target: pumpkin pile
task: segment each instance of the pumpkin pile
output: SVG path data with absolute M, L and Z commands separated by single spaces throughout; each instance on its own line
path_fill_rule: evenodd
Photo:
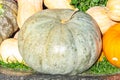
M 17 55 L 20 55 L 18 52 L 17 48 L 18 46 L 17 47 L 17 43 L 18 45 L 17 40 L 8 39 L 11 38 L 19 29 L 17 22 L 16 18 L 17 20 L 17 17 L 18 7 L 16 2 L 13 0 L 0 0 L 0 45 L 1 43 L 0 48 L 0 57 L 2 57 L 3 61 L 8 62 L 16 61 L 18 58 L 22 58 L 21 55 L 20 57 Z M 22 59 L 18 59 L 20 60 Z
M 106 4 L 106 6 L 98 6 L 92 7 L 86 11 L 89 14 L 95 19 L 99 26 L 103 36 L 102 39 L 103 37 L 103 47 L 102 56 L 101 56 L 100 60 L 102 60 L 101 58 L 103 58 L 103 53 L 104 55 L 110 63 L 117 67 L 120 67 L 120 56 L 119 58 L 120 54 L 119 49 L 120 48 L 119 44 L 120 40 L 119 42 L 120 28 L 120 0 L 108 0 Z
M 17 1 L 11 0 L 1 0 L 0 3 L 0 16 L 1 22 L 0 29 L 1 27 L 0 36 L 0 55 L 2 58 L 4 62 L 15 62 L 17 61 L 21 63 L 24 61 L 28 66 L 41 73 L 52 74 L 62 74 L 75 75 L 83 72 L 89 69 L 99 58 L 102 53 L 104 53 L 104 55 L 108 60 L 110 63 L 118 67 L 120 67 L 120 60 L 119 44 L 120 26 L 119 11 L 120 1 L 118 0 L 108 0 L 106 6 L 95 6 L 90 8 L 85 12 L 81 11 L 77 9 L 72 5 L 70 5 L 71 0 L 54 0 L 54 2 L 51 0 L 15 0 Z

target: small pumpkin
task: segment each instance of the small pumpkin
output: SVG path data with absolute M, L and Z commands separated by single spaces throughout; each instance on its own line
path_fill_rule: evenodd
M 2 58 L 3 61 L 7 63 L 9 62 L 9 63 L 13 62 L 17 62 L 15 61 L 22 63 L 23 61 L 23 60 L 18 50 L 18 40 L 14 38 L 8 38 L 10 39 L 6 39 L 1 43 L 0 50 L 0 54 Z
M 103 34 L 113 25 L 117 23 L 117 22 L 114 21 L 110 19 L 108 15 L 108 11 L 106 7 L 100 6 L 95 6 L 90 8 L 85 12 L 87 13 L 93 17 L 96 21 L 99 26 L 102 33 Z
M 105 55 L 109 62 L 115 66 L 120 67 L 120 23 L 113 25 L 103 36 L 103 50 Z
M 101 38 L 101 33 L 98 27 L 98 26 L 92 17 L 89 15 L 79 11 L 75 11 L 70 9 L 45 9 L 47 10 L 42 10 L 42 11 L 35 14 L 33 16 L 26 20 L 18 35 L 18 45 L 20 53 L 24 60 L 26 64 L 35 70 L 41 73 L 54 74 L 67 74 L 74 75 L 80 73 L 81 73 L 89 68 L 95 63 L 99 56 L 101 51 L 101 43 L 102 45 Z
M 44 0 L 44 2 L 45 6 L 49 9 L 74 9 L 76 8 L 72 5 L 70 5 L 71 0 L 53 0 L 55 1 L 51 0 Z
M 120 0 L 108 0 L 107 3 L 106 7 L 107 7 L 109 12 L 108 13 L 108 14 L 111 19 L 116 21 L 120 21 Z
M 32 15 L 37 12 L 42 10 L 43 8 L 43 0 L 17 0 L 18 4 L 18 9 L 17 22 L 19 26 L 20 29 L 25 21 L 26 20 Z
M 6 39 L 12 36 L 14 32 L 15 32 L 18 30 L 17 19 L 16 21 L 17 14 L 17 10 L 16 12 L 17 8 L 16 10 L 17 6 L 17 4 L 11 2 L 13 1 L 11 0 L 6 1 L 8 0 L 1 0 L 0 3 L 0 36 L 1 40 L 0 38 L 0 43 L 5 39 Z M 13 8 L 14 5 L 15 8 Z

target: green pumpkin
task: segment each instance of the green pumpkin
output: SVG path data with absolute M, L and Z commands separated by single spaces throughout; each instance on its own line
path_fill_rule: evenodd
M 85 13 L 79 11 L 75 12 L 73 10 L 65 9 L 50 9 L 52 10 L 47 9 L 37 13 L 29 18 L 23 25 L 23 26 L 20 31 L 18 37 L 18 45 L 20 53 L 26 63 L 32 68 L 36 71 L 41 72 L 39 73 L 54 74 L 65 74 L 74 75 L 82 72 L 90 68 L 95 62 L 98 58 L 100 54 L 101 48 L 101 43 L 102 45 L 101 38 L 101 33 L 99 28 L 95 21 L 94 21 L 92 17 Z
M 0 43 L 5 39 L 6 39 L 12 36 L 18 29 L 17 20 L 16 21 L 17 13 L 17 3 L 16 5 L 15 1 L 11 0 L 0 0 Z

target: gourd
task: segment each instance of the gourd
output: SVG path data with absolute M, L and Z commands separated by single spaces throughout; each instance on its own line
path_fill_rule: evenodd
M 74 75 L 80 73 L 81 73 L 89 68 L 95 63 L 98 58 L 101 51 L 101 47 L 102 43 L 101 38 L 101 33 L 98 27 L 98 26 L 92 17 L 89 15 L 79 11 L 75 11 L 68 9 L 45 9 L 47 10 L 42 10 L 42 11 L 35 14 L 25 21 L 25 22 L 18 35 L 18 47 L 21 55 L 26 64 L 35 70 L 41 73 L 52 74 L 65 74 Z
M 114 21 L 110 19 L 108 15 L 108 11 L 106 7 L 100 6 L 95 6 L 90 8 L 85 12 L 87 13 L 93 17 L 96 21 L 99 26 L 102 33 L 103 34 L 113 25 L 117 23 L 117 22 Z
M 13 62 L 17 62 L 22 63 L 23 61 L 23 60 L 18 50 L 18 40 L 14 38 L 8 38 L 10 39 L 6 39 L 1 43 L 0 50 L 0 54 L 2 58 L 3 61 L 7 63 L 9 62 L 9 63 Z
M 25 21 L 26 20 L 35 13 L 42 10 L 43 8 L 43 0 L 17 0 L 18 4 L 18 11 L 17 22 L 19 26 L 20 29 Z
M 103 51 L 105 55 L 109 62 L 115 66 L 120 67 L 120 23 L 113 25 L 103 36 Z
M 55 1 L 51 0 L 44 0 L 44 2 L 45 6 L 49 9 L 75 9 L 75 7 L 71 5 L 70 4 L 71 0 L 53 0 Z
M 1 0 L 0 3 L 0 43 L 5 39 L 6 39 L 13 35 L 13 33 L 17 31 L 18 30 L 17 19 L 16 21 L 17 13 L 17 4 L 12 0 Z
M 107 3 L 106 7 L 108 8 L 108 14 L 111 19 L 116 21 L 120 21 L 120 0 L 108 0 Z

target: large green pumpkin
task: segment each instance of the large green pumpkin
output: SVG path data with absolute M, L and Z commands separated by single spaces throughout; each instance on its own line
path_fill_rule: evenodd
M 18 44 L 19 50 L 25 62 L 31 67 L 35 70 L 41 73 L 54 74 L 67 74 L 74 75 L 82 72 L 86 70 L 92 66 L 98 58 L 101 50 L 101 33 L 96 23 L 88 14 L 78 11 L 74 13 L 74 11 L 73 10 L 65 9 L 55 9 L 51 10 L 47 9 L 37 13 L 28 19 L 23 25 L 19 33 L 18 38 Z

